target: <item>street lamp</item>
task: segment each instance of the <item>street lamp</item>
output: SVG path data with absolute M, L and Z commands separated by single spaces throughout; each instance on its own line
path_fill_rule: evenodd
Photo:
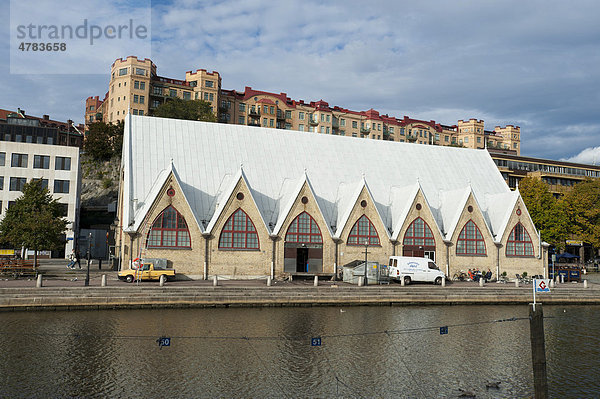
M 368 284 L 368 261 L 367 256 L 368 244 L 368 240 L 365 240 L 365 258 L 364 285 L 367 286 Z
M 90 276 L 90 265 L 91 247 L 92 233 L 90 232 L 88 236 L 88 242 L 87 261 L 87 268 L 86 277 L 85 281 L 84 286 L 89 286 Z

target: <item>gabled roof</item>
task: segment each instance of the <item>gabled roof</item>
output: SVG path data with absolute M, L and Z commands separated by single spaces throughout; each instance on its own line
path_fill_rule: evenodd
M 338 230 L 361 184 L 366 184 L 385 226 L 393 228 L 395 238 L 419 189 L 428 203 L 440 230 L 447 233 L 453 231 L 465 201 L 472 192 L 492 232 L 501 231 L 503 219 L 497 215 L 505 215 L 511 204 L 495 199 L 512 194 L 487 151 L 470 149 L 363 139 L 266 128 L 138 116 L 127 116 L 123 153 L 125 214 L 134 222 L 134 214 L 129 212 L 134 198 L 148 201 L 156 191 L 152 188 L 164 169 L 168 169 L 172 158 L 183 191 L 197 220 L 208 224 L 218 217 L 218 207 L 239 173 L 240 164 L 244 165 L 244 178 L 251 190 L 253 198 L 267 226 L 274 225 L 273 233 L 277 235 L 304 182 L 309 185 L 329 230 L 334 225 Z

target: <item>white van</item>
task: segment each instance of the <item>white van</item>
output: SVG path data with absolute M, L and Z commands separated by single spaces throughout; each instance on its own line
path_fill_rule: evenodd
M 442 283 L 442 279 L 446 279 L 445 275 L 436 265 L 431 259 L 418 257 L 391 256 L 389 260 L 389 264 L 388 268 L 389 278 L 400 281 L 404 280 L 405 285 L 409 285 L 412 281 L 423 282 L 432 282 L 438 285 Z

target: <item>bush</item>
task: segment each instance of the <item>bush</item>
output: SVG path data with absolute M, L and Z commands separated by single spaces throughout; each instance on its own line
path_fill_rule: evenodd
M 525 270 L 522 274 L 523 279 L 524 278 L 527 277 L 528 274 Z
M 111 178 L 105 178 L 103 179 L 102 180 L 102 185 L 103 189 L 107 189 L 111 187 L 112 187 L 113 182 Z

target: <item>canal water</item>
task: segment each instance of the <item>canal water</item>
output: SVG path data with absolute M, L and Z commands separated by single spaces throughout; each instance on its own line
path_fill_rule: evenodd
M 2 360 L 0 364 L 0 398 L 86 398 L 90 397 L 151 398 L 455 398 L 465 391 L 472 391 L 479 398 L 520 398 L 534 396 L 527 306 L 460 306 L 368 307 L 239 308 L 0 313 L 0 336 L 2 340 Z M 551 397 L 560 398 L 600 397 L 600 306 L 544 306 L 548 380 Z M 161 337 L 170 338 L 170 346 L 160 347 L 156 340 Z M 440 335 L 440 327 L 448 326 L 448 334 Z M 498 388 L 485 387 L 497 381 Z

